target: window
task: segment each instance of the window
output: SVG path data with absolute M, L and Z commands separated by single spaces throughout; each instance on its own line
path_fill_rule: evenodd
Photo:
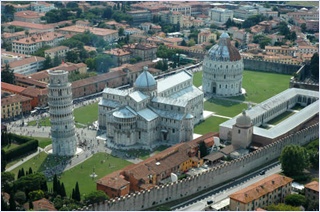
M 238 133 L 239 135 L 241 131 L 239 130 L 241 129 L 238 129 Z

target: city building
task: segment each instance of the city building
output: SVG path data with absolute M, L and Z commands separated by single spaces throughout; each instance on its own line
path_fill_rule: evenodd
M 200 158 L 199 148 L 199 144 L 204 142 L 207 139 L 213 138 L 214 133 L 209 133 L 196 139 L 186 142 L 179 143 L 137 164 L 133 164 L 126 167 L 121 170 L 112 173 L 103 177 L 97 181 L 97 190 L 103 190 L 109 197 L 113 198 L 123 196 L 129 193 L 149 189 L 157 185 L 166 183 L 167 182 L 171 182 L 171 172 L 178 176 L 184 173 L 194 167 L 199 167 L 203 165 L 203 159 Z
M 72 92 L 71 87 L 71 83 L 68 82 L 68 72 L 61 70 L 50 70 L 49 73 L 48 96 L 48 101 L 50 117 L 51 128 L 52 148 L 52 152 L 54 155 L 65 156 L 72 156 L 76 153 L 77 143 L 75 132 L 75 126 L 73 114 Z
M 311 31 L 318 32 L 319 30 L 319 19 L 317 20 L 307 20 L 306 23 L 306 30 Z
M 27 10 L 28 11 L 24 11 L 16 12 L 14 14 L 14 21 L 20 21 L 32 23 L 40 23 L 41 19 L 40 19 L 43 15 L 41 16 L 38 12 Z
M 46 58 L 48 56 L 53 60 L 56 55 L 57 55 L 59 59 L 65 58 L 67 52 L 70 50 L 69 47 L 65 46 L 56 46 L 58 47 L 51 48 L 47 50 L 44 51 L 45 55 Z
M 28 30 L 28 33 L 26 33 L 26 31 L 13 32 L 13 33 L 4 32 L 1 37 L 2 37 L 3 42 L 5 42 L 9 44 L 11 44 L 13 40 L 17 40 L 23 38 L 27 38 L 25 37 L 31 36 L 37 33 L 39 33 L 35 30 Z
M 142 61 L 149 61 L 153 60 L 157 58 L 156 53 L 158 48 L 157 45 L 156 45 L 152 43 L 137 43 L 133 44 L 123 45 L 123 50 L 127 52 L 132 52 L 131 57 L 140 57 Z
M 151 148 L 162 142 L 173 144 L 185 141 L 192 140 L 193 134 L 193 125 L 202 120 L 203 102 L 203 94 L 199 89 L 194 86 L 192 81 L 193 77 L 190 73 L 183 71 L 161 80 L 157 82 L 152 75 L 148 72 L 148 68 L 144 66 L 144 71 L 139 75 L 134 84 L 134 89 L 121 90 L 109 88 L 104 88 L 102 100 L 99 103 L 99 128 L 106 131 L 107 139 L 113 144 L 119 147 L 125 146 L 142 145 L 146 148 Z
M 229 35 L 225 32 L 220 36 L 219 43 L 210 48 L 208 52 L 205 56 L 203 63 L 203 77 L 202 88 L 203 92 L 220 96 L 234 96 L 243 94 L 242 91 L 242 85 L 243 61 L 237 48 L 231 45 Z
M 146 10 L 133 10 L 131 11 L 126 11 L 127 14 L 131 15 L 132 19 L 132 23 L 135 27 L 136 26 L 142 23 L 146 22 L 150 22 L 152 20 L 152 16 L 150 11 Z
M 22 38 L 21 39 L 12 41 L 12 51 L 17 53 L 26 54 L 34 54 L 36 51 L 45 46 L 49 46 L 54 47 L 58 45 L 59 45 L 59 43 L 65 39 L 65 36 L 61 34 L 54 32 L 50 32 L 46 33 L 38 33 L 31 36 L 30 37 Z
M 30 56 L 32 57 L 27 57 L 23 59 L 19 60 L 16 60 L 12 62 L 9 62 L 10 70 L 11 68 L 14 72 L 15 73 L 19 73 L 24 75 L 28 75 L 36 72 L 40 70 L 42 70 L 44 61 L 45 61 L 45 58 L 36 56 Z
M 14 32 L 13 29 L 10 29 L 10 26 L 13 26 L 20 27 L 26 30 L 36 30 L 38 33 L 43 32 L 53 32 L 55 28 L 56 25 L 57 27 L 57 23 L 55 24 L 42 24 L 32 23 L 21 21 L 11 21 L 13 22 L 8 22 L 1 25 L 2 27 L 3 25 L 3 31 L 8 32 Z
M 283 203 L 286 196 L 291 193 L 292 188 L 291 186 L 293 179 L 279 174 L 274 174 L 267 177 L 262 180 L 236 192 L 230 195 L 229 196 L 230 200 L 230 204 L 229 209 L 232 211 L 252 211 L 258 208 L 262 208 L 268 205 L 273 204 Z
M 307 200 L 318 201 L 319 201 L 319 182 L 315 181 L 313 181 L 309 183 L 304 186 L 305 190 L 305 196 Z
M 56 31 L 60 33 L 68 35 L 73 35 L 71 36 L 78 34 L 83 33 L 88 30 L 89 31 L 95 35 L 102 38 L 106 41 L 108 42 L 112 42 L 118 39 L 119 38 L 117 30 L 106 29 L 102 28 L 91 27 L 83 26 L 77 25 L 79 26 L 74 25 L 72 26 L 70 26 L 57 29 Z
M 14 95 L 10 95 L 3 98 L 1 98 L 1 119 L 8 119 L 13 118 L 17 116 L 25 114 L 29 114 L 31 110 L 31 98 L 17 94 L 12 94 Z
M 210 42 L 212 40 L 216 41 L 217 39 L 217 35 L 215 33 L 211 33 L 211 31 L 210 30 L 206 31 L 208 30 L 204 31 L 203 31 L 198 34 L 198 44 L 200 44 L 206 42 Z
M 37 1 L 35 2 L 31 2 L 30 6 L 31 10 L 38 12 L 45 13 L 46 13 L 53 9 L 56 9 L 54 5 L 55 4 L 51 4 L 43 1 Z
M 131 58 L 132 53 L 123 49 L 117 48 L 113 49 L 107 51 L 104 51 L 105 54 L 111 55 L 111 56 L 113 60 L 116 65 L 117 66 L 121 66 L 122 64 L 129 63 Z
M 233 11 L 231 10 L 219 8 L 214 8 L 209 10 L 209 15 L 211 20 L 215 22 L 214 23 L 221 25 L 226 23 L 229 18 L 232 20 L 233 18 Z
M 231 141 L 232 145 L 245 149 L 249 148 L 252 141 L 253 131 L 253 126 L 252 121 L 250 117 L 246 115 L 246 111 L 244 110 L 241 115 L 237 117 L 236 122 L 233 126 L 232 129 L 232 136 Z

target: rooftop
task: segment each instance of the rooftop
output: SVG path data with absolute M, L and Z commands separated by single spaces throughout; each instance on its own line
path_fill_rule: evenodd
M 304 186 L 304 187 L 314 191 L 319 192 L 319 182 L 315 181 L 313 181 L 309 183 Z

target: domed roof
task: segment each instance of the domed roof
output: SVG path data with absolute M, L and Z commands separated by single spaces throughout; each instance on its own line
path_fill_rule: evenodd
M 245 110 L 243 110 L 242 115 L 237 118 L 236 121 L 236 126 L 241 127 L 250 127 L 252 124 L 251 118 L 248 116 L 246 114 Z
M 240 53 L 239 52 L 236 47 L 232 46 L 230 42 L 230 38 L 228 34 L 228 33 L 225 32 L 221 34 L 218 44 L 215 45 L 210 48 L 207 54 L 207 55 L 211 60 L 220 61 L 236 61 L 241 59 Z
M 134 86 L 137 88 L 148 88 L 156 86 L 156 81 L 152 75 L 148 72 L 148 68 L 145 66 L 143 71 L 138 77 L 135 82 Z

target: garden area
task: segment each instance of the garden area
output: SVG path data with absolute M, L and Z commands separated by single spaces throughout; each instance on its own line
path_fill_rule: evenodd
M 224 122 L 228 120 L 229 119 L 226 119 L 218 117 L 210 117 L 206 119 L 201 123 L 195 126 L 194 131 L 194 133 L 203 135 L 209 132 L 219 132 L 219 125 Z
M 98 120 L 98 102 L 96 103 L 91 104 L 78 108 L 74 109 L 74 114 L 75 126 L 78 128 L 82 128 L 87 126 L 97 120 Z M 49 117 L 45 117 L 40 120 L 39 123 L 42 126 L 51 126 L 50 122 Z M 35 119 L 34 121 L 28 122 L 28 126 L 35 126 L 37 125 L 37 121 Z

